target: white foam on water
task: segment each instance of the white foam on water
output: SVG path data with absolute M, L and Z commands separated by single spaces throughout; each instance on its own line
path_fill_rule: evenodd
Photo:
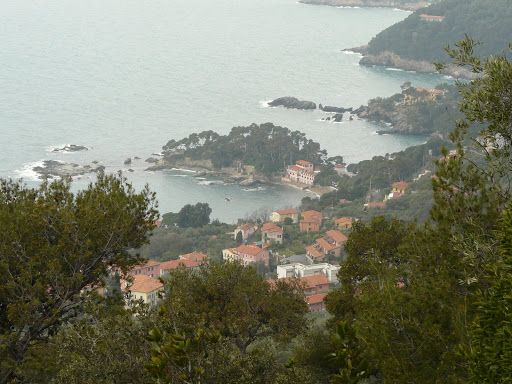
M 403 72 L 405 71 L 403 69 L 388 67 L 384 68 L 388 71 L 392 71 Z
M 197 171 L 183 168 L 171 168 L 171 170 L 176 171 L 191 173 L 197 173 Z
M 344 50 L 341 52 L 347 55 L 353 55 L 362 56 L 362 54 L 361 53 L 350 50 Z
M 262 100 L 264 101 L 259 101 L 259 104 L 260 108 L 270 108 L 270 107 L 269 103 L 273 100 Z
M 44 161 L 46 160 L 40 160 L 38 161 L 32 162 L 24 164 L 22 168 L 14 171 L 16 178 L 20 178 L 29 181 L 40 181 L 39 174 L 32 169 L 36 167 L 40 167 L 44 166 Z

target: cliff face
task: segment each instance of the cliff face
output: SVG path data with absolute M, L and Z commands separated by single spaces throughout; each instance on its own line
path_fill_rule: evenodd
M 418 0 L 418 1 L 382 0 L 300 0 L 300 2 L 305 4 L 333 6 L 338 7 L 342 6 L 361 7 L 383 7 L 396 8 L 410 11 L 414 11 L 427 6 L 431 3 L 430 2 Z

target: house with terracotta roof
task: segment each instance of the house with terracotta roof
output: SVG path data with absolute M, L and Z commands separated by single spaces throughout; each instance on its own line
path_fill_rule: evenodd
M 309 185 L 313 185 L 316 174 L 314 164 L 308 161 L 304 160 L 299 160 L 293 165 L 289 165 L 286 171 L 286 175 L 284 178 L 285 181 Z
M 301 213 L 300 228 L 300 232 L 319 232 L 322 222 L 322 215 L 320 212 L 313 210 L 309 210 Z
M 287 209 L 282 209 L 272 212 L 271 217 L 271 221 L 275 223 L 283 223 L 287 218 L 291 219 L 293 223 L 298 223 L 299 219 L 299 211 L 295 208 L 285 208 Z
M 305 300 L 308 305 L 309 309 L 310 312 L 315 313 L 321 312 L 325 312 L 326 309 L 325 304 L 325 299 L 327 295 L 324 293 L 318 293 L 320 294 L 309 295 L 311 296 L 306 296 Z
M 420 18 L 422 21 L 429 22 L 443 22 L 445 18 L 445 16 L 438 16 L 427 14 L 420 14 Z
M 234 240 L 236 240 L 239 235 L 239 233 L 241 233 L 241 237 L 243 242 L 247 242 L 248 239 L 257 231 L 258 227 L 256 224 L 249 223 L 245 223 L 240 225 L 235 229 L 233 234 L 234 236 Z
M 256 263 L 262 263 L 268 266 L 269 262 L 270 255 L 268 249 L 259 247 L 255 245 L 241 245 L 235 248 L 224 249 L 222 252 L 224 261 L 239 262 L 243 265 L 248 265 Z
M 197 268 L 203 263 L 199 261 L 190 260 L 185 258 L 186 259 L 180 259 L 167 261 L 160 263 L 160 277 L 164 277 L 169 275 L 171 271 L 180 268 L 188 268 L 192 269 Z
M 409 186 L 409 183 L 408 183 L 404 181 L 400 181 L 392 184 L 392 192 L 395 193 L 395 192 L 404 195 Z
M 335 219 L 335 224 L 337 228 L 338 229 L 343 230 L 347 230 L 352 228 L 353 223 L 355 220 L 354 218 L 348 217 L 342 217 Z
M 144 275 L 152 277 L 157 277 L 161 274 L 160 273 L 159 269 L 160 263 L 159 261 L 153 260 L 150 259 L 143 263 L 135 266 L 130 270 L 129 274 L 134 276 L 139 275 Z
M 346 235 L 341 232 L 337 230 L 330 230 L 322 237 L 317 239 L 313 245 L 306 247 L 306 254 L 316 261 L 320 261 L 324 260 L 329 256 L 336 257 L 340 257 L 341 255 L 342 248 L 348 239 Z
M 180 255 L 179 254 L 179 259 L 184 260 L 188 260 L 201 263 L 207 262 L 206 261 L 208 257 L 207 255 L 201 252 L 194 252 L 186 254 Z
M 409 186 L 408 182 L 403 181 L 399 181 L 392 184 L 392 191 L 386 196 L 384 201 L 395 199 L 402 197 L 405 193 Z
M 304 285 L 304 292 L 306 296 L 309 296 L 317 294 L 324 294 L 328 292 L 330 287 L 330 283 L 326 276 L 322 275 L 314 275 L 310 276 L 307 276 L 299 279 Z
M 133 281 L 125 281 L 121 284 L 124 286 L 123 290 L 125 293 L 128 304 L 132 302 L 142 300 L 142 302 L 151 306 L 156 306 L 160 300 L 160 295 L 164 289 L 162 282 L 159 279 L 151 277 L 147 275 L 140 274 L 138 275 L 132 276 Z
M 263 244 L 274 243 L 283 244 L 283 238 L 284 230 L 280 227 L 274 223 L 270 222 L 263 224 L 261 229 L 262 241 Z

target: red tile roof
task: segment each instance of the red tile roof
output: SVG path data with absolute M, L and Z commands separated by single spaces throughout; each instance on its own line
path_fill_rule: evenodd
M 328 242 L 325 238 L 320 238 L 316 240 L 316 242 L 324 251 L 325 252 L 329 252 L 339 247 L 336 244 L 332 243 L 332 244 Z
M 326 232 L 326 235 L 338 243 L 345 243 L 348 239 L 348 237 L 346 235 L 339 231 L 335 230 L 330 230 Z
M 325 301 L 325 299 L 327 295 L 325 294 L 315 294 L 313 295 L 307 296 L 305 299 L 308 305 L 319 304 Z
M 295 172 L 303 171 L 301 170 L 303 169 L 298 166 L 294 165 L 290 165 L 289 167 L 288 165 L 288 170 L 297 171 Z
M 408 188 L 409 184 L 407 182 L 403 181 L 399 181 L 392 184 L 392 188 L 395 189 L 400 190 L 404 190 Z
M 301 281 L 305 283 L 307 289 L 308 288 L 312 288 L 323 285 L 327 285 L 330 283 L 329 282 L 328 278 L 324 275 L 311 275 L 313 276 L 308 276 L 300 278 Z
M 236 252 L 253 256 L 257 256 L 259 254 L 263 251 L 263 249 L 255 245 L 241 245 L 233 250 L 236 251 Z
M 313 165 L 313 163 L 305 160 L 300 160 L 296 161 L 296 164 L 302 166 L 307 167 Z
M 377 208 L 379 209 L 384 208 L 386 207 L 386 203 L 381 201 L 379 202 L 369 202 L 368 205 L 369 208 Z
M 309 210 L 302 213 L 302 221 L 305 222 L 315 222 L 320 223 L 322 219 L 322 215 L 320 212 L 313 210 Z
M 311 257 L 315 259 L 322 258 L 325 256 L 323 253 L 318 250 L 312 245 L 306 247 L 306 253 Z
M 265 233 L 283 233 L 283 229 L 277 225 L 273 223 L 266 223 L 262 225 L 261 232 Z
M 186 259 L 179 259 L 177 260 L 172 260 L 161 263 L 160 268 L 160 270 L 172 270 L 176 269 L 180 267 L 191 268 L 197 267 L 201 264 L 197 261 Z
M 353 220 L 353 218 L 349 217 L 341 217 L 335 220 L 336 225 L 337 224 L 352 224 Z
M 192 261 L 199 262 L 203 261 L 207 259 L 207 255 L 203 253 L 199 252 L 193 252 L 191 253 L 190 253 L 182 255 L 179 256 L 180 259 L 184 259 Z
M 149 293 L 163 288 L 163 284 L 157 279 L 144 275 L 137 275 L 133 277 L 133 283 L 127 289 L 132 292 Z
M 282 215 L 287 215 L 298 214 L 298 210 L 295 208 L 285 208 L 287 209 L 283 209 L 275 211 L 277 214 Z

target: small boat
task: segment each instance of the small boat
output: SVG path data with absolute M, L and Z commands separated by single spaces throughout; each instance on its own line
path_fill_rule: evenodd
M 225 197 L 225 201 L 230 202 L 231 200 L 231 198 L 227 197 Z

